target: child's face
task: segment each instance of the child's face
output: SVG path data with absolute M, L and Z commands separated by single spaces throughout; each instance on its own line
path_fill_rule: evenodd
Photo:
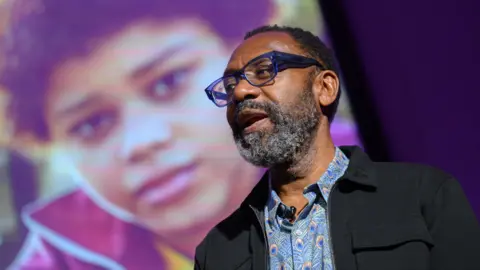
M 46 117 L 52 142 L 65 158 L 71 161 L 90 187 L 109 201 L 135 215 L 139 221 L 159 233 L 166 235 L 200 227 L 211 227 L 240 203 L 257 179 L 257 170 L 247 165 L 239 156 L 231 138 L 230 130 L 224 118 L 224 111 L 215 107 L 205 96 L 204 88 L 221 74 L 226 63 L 228 54 L 220 38 L 210 31 L 198 21 L 173 22 L 167 25 L 142 22 L 126 28 L 94 48 L 90 54 L 69 60 L 58 66 L 52 77 L 47 99 Z

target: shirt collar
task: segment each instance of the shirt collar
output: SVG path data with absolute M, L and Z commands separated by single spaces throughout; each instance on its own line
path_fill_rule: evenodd
M 316 183 L 309 186 L 304 189 L 304 194 L 311 191 L 317 192 L 319 191 L 322 195 L 326 202 L 330 193 L 331 189 L 336 181 L 344 174 L 349 164 L 349 160 L 347 156 L 336 146 L 334 158 L 330 163 L 325 172 Z M 269 185 L 269 198 L 267 202 L 268 212 L 275 216 L 277 211 L 278 206 L 281 201 L 278 195 L 272 187 L 271 182 L 271 178 L 268 179 Z M 318 189 L 315 187 L 317 185 Z
M 377 174 L 375 168 L 375 162 L 370 159 L 363 149 L 357 146 L 341 146 L 340 149 L 346 156 L 349 160 L 348 166 L 344 174 L 341 178 L 343 180 L 352 182 L 364 187 L 367 187 L 374 190 L 378 187 L 378 183 Z M 260 180 L 241 204 L 241 208 L 251 209 L 257 212 L 263 212 L 270 196 L 269 193 L 269 178 L 268 180 L 269 172 L 265 172 Z

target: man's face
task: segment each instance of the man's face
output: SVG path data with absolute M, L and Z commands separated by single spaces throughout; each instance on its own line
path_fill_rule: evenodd
M 241 80 L 234 90 L 234 101 L 228 106 L 227 117 L 239 152 L 246 160 L 255 165 L 265 167 L 270 167 L 283 164 L 289 164 L 295 161 L 311 143 L 320 120 L 320 112 L 315 103 L 312 88 L 314 67 L 298 69 L 288 69 L 278 73 L 273 81 L 264 86 L 258 87 L 250 85 L 246 80 Z M 305 55 L 290 36 L 284 33 L 270 32 L 257 35 L 248 39 L 237 48 L 230 59 L 227 70 L 239 70 L 252 59 L 266 52 L 277 51 L 300 55 Z
M 211 79 L 211 75 L 220 72 L 226 61 L 226 49 L 215 35 L 197 21 L 184 21 L 166 24 L 139 22 L 110 37 L 88 55 L 68 60 L 57 68 L 53 74 L 47 100 L 46 118 L 55 147 L 61 151 L 60 160 L 69 160 L 81 174 L 88 186 L 115 205 L 132 213 L 138 220 L 166 238 L 183 232 L 211 226 L 231 211 L 252 187 L 257 177 L 252 169 L 248 169 L 230 142 L 228 126 L 224 125 L 218 111 L 205 99 L 202 87 Z

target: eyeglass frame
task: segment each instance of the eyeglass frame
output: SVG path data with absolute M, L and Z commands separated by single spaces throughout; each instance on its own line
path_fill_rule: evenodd
M 205 90 L 205 92 L 209 100 L 210 100 L 218 107 L 223 107 L 227 106 L 232 103 L 233 99 L 228 102 L 228 93 L 227 96 L 227 103 L 224 105 L 218 105 L 214 96 L 214 92 L 213 88 L 219 83 L 223 81 L 227 78 L 232 77 L 236 80 L 237 86 L 239 82 L 242 79 L 246 80 L 249 84 L 253 86 L 260 87 L 265 85 L 272 81 L 278 74 L 278 73 L 290 68 L 306 68 L 312 66 L 316 66 L 321 69 L 325 69 L 325 67 L 315 59 L 299 55 L 282 52 L 275 51 L 271 51 L 260 55 L 247 62 L 242 69 L 234 72 L 230 74 L 225 75 L 211 83 Z M 252 63 L 262 58 L 268 58 L 272 63 L 274 67 L 274 72 L 270 79 L 264 82 L 257 84 L 251 82 L 245 74 L 245 69 Z

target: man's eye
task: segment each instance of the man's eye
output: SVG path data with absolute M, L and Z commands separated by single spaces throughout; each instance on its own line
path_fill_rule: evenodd
M 231 83 L 226 85 L 225 84 L 225 89 L 227 93 L 231 92 L 235 89 L 236 85 L 237 84 Z
M 266 77 L 270 76 L 273 72 L 273 66 L 261 66 L 263 67 L 258 67 L 255 71 L 255 75 L 258 77 Z
M 166 101 L 172 99 L 182 92 L 182 86 L 188 78 L 191 72 L 191 68 L 183 68 L 179 69 L 173 70 L 163 74 L 155 80 L 152 83 L 147 90 L 148 96 L 155 100 L 162 101 Z
M 70 128 L 68 132 L 71 136 L 76 138 L 83 142 L 88 143 L 98 142 L 104 139 L 114 127 L 117 122 L 118 115 L 115 111 L 111 110 L 104 111 L 100 111 L 93 113 L 82 119 L 78 121 Z
M 232 76 L 225 77 L 222 85 L 226 94 L 231 94 L 234 90 L 237 84 L 237 80 L 234 76 L 230 75 Z

